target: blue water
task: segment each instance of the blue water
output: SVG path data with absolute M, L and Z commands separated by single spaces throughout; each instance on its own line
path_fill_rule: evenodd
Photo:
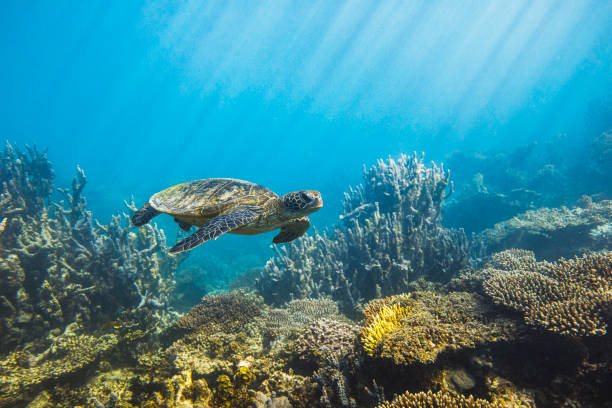
M 68 186 L 78 163 L 86 172 L 89 181 L 85 192 L 95 216 L 105 223 L 132 194 L 140 205 L 153 193 L 177 182 L 210 177 L 235 177 L 264 184 L 280 194 L 299 189 L 319 189 L 327 207 L 311 217 L 321 229 L 336 222 L 343 190 L 360 182 L 362 164 L 373 165 L 377 158 L 424 150 L 430 159 L 442 160 L 453 150 L 512 149 L 530 142 L 563 136 L 559 152 L 581 160 L 587 148 L 586 142 L 612 126 L 612 2 L 608 1 L 321 1 L 157 1 L 153 2 L 59 1 L 4 1 L 0 6 L 0 138 L 19 144 L 34 144 L 47 149 L 56 169 L 58 186 Z M 208 250 L 219 256 L 247 257 L 249 266 L 268 256 L 272 233 L 254 237 L 229 236 L 207 245 L 197 256 L 205 258 Z M 161 219 L 173 243 L 177 227 Z

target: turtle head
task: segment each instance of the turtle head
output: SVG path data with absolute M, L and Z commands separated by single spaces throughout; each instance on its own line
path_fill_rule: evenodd
M 281 207 L 284 213 L 292 218 L 294 218 L 308 215 L 320 209 L 323 205 L 322 198 L 320 192 L 312 190 L 302 190 L 300 191 L 292 192 L 280 197 Z

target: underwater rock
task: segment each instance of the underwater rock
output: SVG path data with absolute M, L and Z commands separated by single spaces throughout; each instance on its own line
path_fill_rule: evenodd
M 612 235 L 609 231 L 612 220 L 612 201 L 606 200 L 594 203 L 589 196 L 584 196 L 578 203 L 577 207 L 541 208 L 518 215 L 509 220 L 497 224 L 492 228 L 484 231 L 478 235 L 488 253 L 493 253 L 510 248 L 519 248 L 533 251 L 538 258 L 552 260 L 562 257 L 571 257 L 589 251 L 595 251 L 612 248 Z
M 362 332 L 362 341 L 365 349 L 369 355 L 378 358 L 388 358 L 396 364 L 434 363 L 440 353 L 474 348 L 478 345 L 514 339 L 520 329 L 514 321 L 498 315 L 479 295 L 472 293 L 453 292 L 444 295 L 428 292 L 415 292 L 372 301 L 363 310 L 366 318 Z
M 442 201 L 449 183 L 449 173 L 434 164 L 428 168 L 417 155 L 411 156 L 401 155 L 398 160 L 380 161 L 369 170 L 364 169 L 364 184 L 344 195 L 342 222 L 330 235 L 317 233 L 303 237 L 277 251 L 277 256 L 268 261 L 264 271 L 257 281 L 257 287 L 267 303 L 279 305 L 294 298 L 316 297 L 330 297 L 339 303 L 341 310 L 348 314 L 354 314 L 362 302 L 406 291 L 410 282 L 420 278 L 432 281 L 447 281 L 465 267 L 470 257 L 471 244 L 462 230 L 449 230 L 440 225 Z
M 593 160 L 597 171 L 608 178 L 612 173 L 612 128 L 594 139 L 591 147 Z
M 606 314 L 612 302 L 612 252 L 587 254 L 581 257 L 568 260 L 562 258 L 555 262 L 537 262 L 532 253 L 523 252 L 518 256 L 514 253 L 504 252 L 502 258 L 516 258 L 510 262 L 498 263 L 486 273 L 490 276 L 483 284 L 484 291 L 497 303 L 522 312 L 527 324 L 560 334 L 581 336 L 598 335 L 605 335 L 607 331 Z

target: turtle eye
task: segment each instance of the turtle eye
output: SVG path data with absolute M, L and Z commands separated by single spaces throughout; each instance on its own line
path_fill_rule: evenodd
M 313 200 L 312 199 L 309 193 L 303 192 L 300 194 L 301 199 L 307 203 L 309 203 Z

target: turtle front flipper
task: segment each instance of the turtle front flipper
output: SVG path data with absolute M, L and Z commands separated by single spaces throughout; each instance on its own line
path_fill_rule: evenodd
M 216 217 L 206 224 L 201 227 L 194 233 L 185 239 L 174 245 L 169 251 L 170 254 L 175 254 L 189 250 L 211 239 L 216 238 L 225 233 L 245 225 L 256 219 L 259 215 L 258 211 L 250 210 L 240 210 Z
M 154 217 L 160 214 L 160 212 L 151 206 L 148 201 L 144 206 L 135 212 L 132 218 L 132 223 L 136 226 L 142 226 L 148 222 Z
M 280 233 L 273 238 L 273 243 L 277 244 L 284 243 L 292 241 L 301 236 L 306 232 L 310 225 L 310 221 L 306 216 L 301 218 L 295 219 L 289 222 L 282 227 Z

